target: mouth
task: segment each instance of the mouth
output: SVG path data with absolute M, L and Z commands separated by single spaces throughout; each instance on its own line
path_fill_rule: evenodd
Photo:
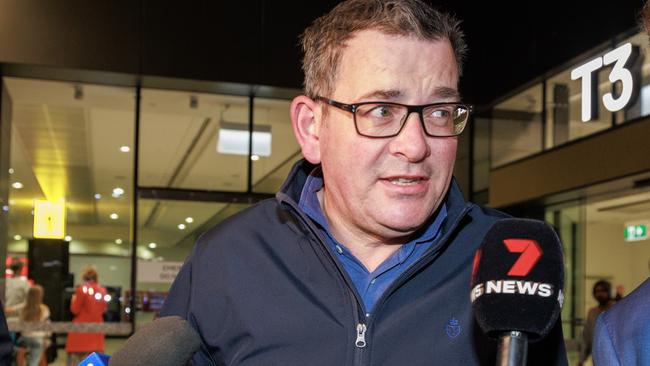
M 392 177 L 388 177 L 383 179 L 391 184 L 398 186 L 414 186 L 419 184 L 429 179 L 423 176 L 396 176 Z

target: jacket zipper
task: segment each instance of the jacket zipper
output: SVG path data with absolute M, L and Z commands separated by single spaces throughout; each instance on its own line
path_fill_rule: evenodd
M 356 324 L 356 332 L 354 365 L 363 365 L 363 350 L 368 346 L 367 337 L 368 329 L 372 322 L 374 316 L 366 323 L 361 319 L 365 319 L 364 307 L 353 286 L 345 275 L 345 271 L 338 262 L 322 239 L 317 228 L 315 228 L 309 219 L 304 216 L 291 200 L 284 200 L 282 201 L 294 209 L 298 216 L 307 226 L 317 239 L 338 270 L 347 286 L 353 300 Z M 428 263 L 429 259 L 436 254 L 449 237 L 455 230 L 459 223 L 469 210 L 471 204 L 467 204 L 453 222 L 445 236 L 441 238 L 438 246 L 427 252 L 400 275 L 382 295 L 375 306 L 375 310 L 378 310 L 388 296 L 399 286 L 404 282 L 404 279 L 410 277 L 413 272 L 421 267 L 422 263 Z
M 357 328 L 357 337 L 355 343 L 356 347 L 359 348 L 363 348 L 366 346 L 366 342 L 365 335 L 367 328 L 366 324 L 362 323 L 358 323 Z
M 283 200 L 283 202 L 289 205 L 296 212 L 298 216 L 309 229 L 316 238 L 322 248 L 326 253 L 339 272 L 348 288 L 348 292 L 351 296 L 353 305 L 353 311 L 356 325 L 355 329 L 356 333 L 354 352 L 355 353 L 353 365 L 362 365 L 363 354 L 363 350 L 367 345 L 366 337 L 367 325 L 364 321 L 365 317 L 365 313 L 363 304 L 358 296 L 354 287 L 349 280 L 344 269 L 336 259 L 327 246 L 321 237 L 318 229 L 314 227 L 310 220 L 303 215 L 300 210 L 296 207 L 292 201 L 287 200 Z

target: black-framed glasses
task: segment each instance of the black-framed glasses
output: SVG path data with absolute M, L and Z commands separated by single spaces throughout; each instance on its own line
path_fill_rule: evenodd
M 471 105 L 460 103 L 436 103 L 421 105 L 410 105 L 388 102 L 366 102 L 347 104 L 335 101 L 318 95 L 315 99 L 335 107 L 352 113 L 357 134 L 368 137 L 394 137 L 400 133 L 409 115 L 413 112 L 417 113 L 426 135 L 433 137 L 450 137 L 460 135 L 465 127 L 472 109 Z

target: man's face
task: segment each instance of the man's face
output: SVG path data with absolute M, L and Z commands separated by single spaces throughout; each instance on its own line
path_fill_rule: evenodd
M 593 294 L 598 303 L 602 305 L 606 304 L 610 301 L 611 297 L 610 293 L 609 292 L 606 287 L 602 286 L 596 286 L 594 289 Z
M 353 233 L 384 242 L 399 242 L 419 228 L 439 207 L 447 191 L 452 175 L 457 145 L 457 137 L 438 138 L 426 136 L 417 113 L 412 113 L 398 136 L 390 138 L 371 138 L 358 135 L 355 129 L 352 113 L 331 107 L 323 107 L 329 110 L 318 126 L 320 156 L 325 182 L 323 195 L 325 208 L 329 220 L 336 220 L 338 225 Z M 387 35 L 375 30 L 365 30 L 358 33 L 346 43 L 340 63 L 334 93 L 326 97 L 345 103 L 355 103 L 369 101 L 388 101 L 415 105 L 439 102 L 454 102 L 459 100 L 457 89 L 458 71 L 454 53 L 448 40 L 430 41 L 409 37 Z

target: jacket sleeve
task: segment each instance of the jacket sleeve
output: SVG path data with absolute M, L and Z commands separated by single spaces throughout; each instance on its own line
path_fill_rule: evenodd
M 174 281 L 171 287 L 159 316 L 179 316 L 187 320 L 190 325 L 195 328 L 198 332 L 196 320 L 192 315 L 190 310 L 192 287 L 192 269 L 193 263 L 192 259 L 195 255 L 196 245 L 194 250 L 182 267 Z M 207 348 L 203 342 L 201 348 L 194 356 L 191 361 L 191 365 L 215 365 L 216 363 L 211 357 Z M 210 326 L 203 323 L 202 326 Z
M 162 309 L 159 316 L 179 316 L 187 320 L 188 318 L 190 300 L 190 296 L 192 284 L 191 277 L 192 262 L 191 260 L 192 256 L 190 256 L 186 262 L 185 262 L 174 281 L 166 298 Z
M 81 286 L 78 286 L 72 299 L 70 307 L 71 312 L 76 315 L 80 312 L 83 307 L 83 304 L 86 297 L 83 293 L 82 290 L 82 286 L 84 285 L 79 285 Z
M 607 328 L 604 317 L 600 316 L 597 320 L 594 332 L 593 345 L 592 352 L 593 362 L 595 366 L 605 365 L 610 366 L 619 366 L 621 365 L 616 356 L 616 351 L 615 351 L 611 336 Z

